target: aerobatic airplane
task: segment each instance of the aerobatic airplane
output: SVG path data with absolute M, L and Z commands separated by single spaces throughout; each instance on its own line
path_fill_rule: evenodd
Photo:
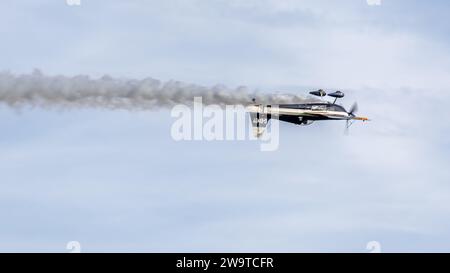
M 334 98 L 334 102 L 325 101 L 296 104 L 265 105 L 259 104 L 254 104 L 247 107 L 247 110 L 250 114 L 254 136 L 259 137 L 263 134 L 270 119 L 277 119 L 281 121 L 292 123 L 303 126 L 312 124 L 314 121 L 323 120 L 346 120 L 346 133 L 354 120 L 368 121 L 369 119 L 365 117 L 356 116 L 355 114 L 358 108 L 355 102 L 348 112 L 343 106 L 336 104 L 337 98 L 344 98 L 344 93 L 340 91 L 337 91 L 327 95 L 329 96 Z M 328 94 L 321 89 L 309 93 L 315 96 L 318 96 L 322 98 Z M 256 103 L 255 98 L 252 102 Z

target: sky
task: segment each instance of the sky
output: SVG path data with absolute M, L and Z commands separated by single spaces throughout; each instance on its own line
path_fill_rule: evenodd
M 155 78 L 164 81 L 175 80 L 207 86 L 223 84 L 232 88 L 242 86 L 262 92 L 289 92 L 301 95 L 318 88 L 344 91 L 346 95 L 340 102 L 347 108 L 357 100 L 360 114 L 371 118 L 370 122 L 353 124 L 348 136 L 343 135 L 345 122 L 318 122 L 306 127 L 280 123 L 280 149 L 263 153 L 257 141 L 175 141 L 170 134 L 174 119 L 167 108 L 156 111 L 135 110 L 11 108 L 0 103 L 0 252 L 68 252 L 67 242 L 78 241 L 83 252 L 367 252 L 367 242 L 378 241 L 383 252 L 450 252 L 450 154 L 449 127 L 450 79 L 450 22 L 448 1 L 382 0 L 380 5 L 370 5 L 364 0 L 327 1 L 323 0 L 227 0 L 157 1 L 81 0 L 80 5 L 69 5 L 63 0 L 7 0 L 0 10 L 0 71 L 26 75 L 37 69 L 48 75 L 87 75 L 97 78 L 107 75 L 120 78 Z

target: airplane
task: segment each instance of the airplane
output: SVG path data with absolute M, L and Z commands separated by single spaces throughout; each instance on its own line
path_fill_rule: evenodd
M 254 104 L 247 107 L 247 110 L 250 114 L 254 135 L 258 138 L 263 134 L 270 119 L 278 119 L 278 120 L 303 126 L 310 125 L 315 121 L 326 120 L 346 120 L 346 134 L 348 134 L 349 127 L 350 127 L 356 119 L 364 122 L 370 120 L 366 117 L 356 116 L 355 114 L 359 108 L 355 102 L 348 112 L 343 106 L 336 104 L 337 99 L 344 97 L 344 92 L 338 91 L 329 94 L 327 95 L 334 98 L 334 102 L 324 101 L 323 99 L 327 94 L 324 90 L 320 89 L 309 93 L 312 95 L 320 97 L 323 101 L 294 104 L 266 105 L 260 104 L 256 104 L 256 100 L 252 99 Z

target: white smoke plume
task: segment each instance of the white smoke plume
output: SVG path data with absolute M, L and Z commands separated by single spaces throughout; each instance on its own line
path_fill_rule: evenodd
M 0 72 L 0 103 L 13 107 L 20 108 L 26 106 L 49 108 L 97 108 L 120 109 L 140 109 L 147 110 L 169 107 L 179 104 L 192 104 L 194 97 L 202 97 L 203 104 L 232 105 L 246 105 L 251 104 L 254 97 L 258 103 L 282 104 L 287 103 L 299 103 L 314 100 L 291 94 L 268 94 L 250 91 L 244 87 L 229 89 L 224 86 L 205 87 L 176 81 L 161 82 L 152 78 L 145 78 L 140 80 L 126 79 L 117 79 L 107 76 L 97 79 L 82 75 L 72 77 L 62 76 L 47 76 L 38 70 L 30 74 L 16 75 L 9 72 Z

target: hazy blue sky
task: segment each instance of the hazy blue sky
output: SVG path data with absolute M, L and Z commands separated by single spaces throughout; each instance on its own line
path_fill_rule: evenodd
M 0 105 L 0 251 L 64 251 L 68 241 L 80 241 L 83 251 L 168 251 L 173 252 L 236 251 L 289 252 L 314 251 L 345 251 L 366 252 L 367 241 L 380 241 L 383 251 L 450 251 L 450 125 L 450 92 L 450 22 L 448 1 L 382 0 L 381 6 L 370 6 L 363 0 L 331 1 L 270 0 L 114 1 L 81 0 L 81 6 L 68 6 L 64 0 L 30 1 L 6 0 L 0 10 L 0 70 L 29 74 L 35 67 L 50 75 L 89 75 L 97 77 L 107 74 L 117 77 L 138 78 L 149 76 L 163 80 L 173 79 L 204 85 L 226 84 L 231 87 L 244 85 L 264 92 L 287 91 L 302 94 L 313 88 L 340 89 L 348 94 L 342 102 L 346 108 L 358 100 L 361 115 L 372 117 L 373 122 L 355 124 L 347 137 L 343 135 L 344 122 L 321 122 L 305 128 L 281 123 L 280 148 L 275 152 L 261 153 L 258 142 L 175 142 L 169 133 L 173 120 L 167 110 L 152 112 L 139 111 L 11 109 Z

